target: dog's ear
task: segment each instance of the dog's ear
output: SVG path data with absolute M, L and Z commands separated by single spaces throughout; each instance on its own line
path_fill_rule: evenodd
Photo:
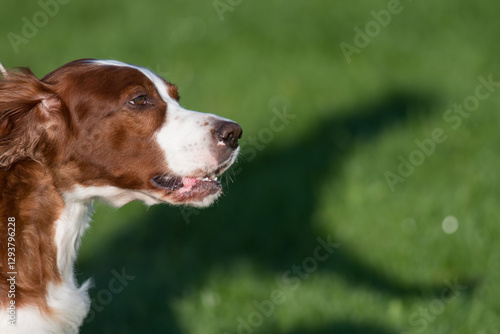
M 48 135 L 50 128 L 54 129 L 53 125 L 60 122 L 61 101 L 48 85 L 42 82 L 26 67 L 14 72 L 9 72 L 7 76 L 0 80 L 0 168 L 7 168 L 20 159 L 27 158 L 38 161 L 37 148 L 42 137 Z

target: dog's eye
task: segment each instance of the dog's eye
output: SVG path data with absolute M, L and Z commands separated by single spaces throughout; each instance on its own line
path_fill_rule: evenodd
M 135 98 L 129 101 L 130 104 L 137 105 L 146 105 L 148 102 L 146 96 L 142 95 L 140 96 Z

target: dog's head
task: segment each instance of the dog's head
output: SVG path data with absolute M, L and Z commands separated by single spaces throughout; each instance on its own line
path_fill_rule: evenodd
M 222 186 L 217 178 L 234 162 L 239 151 L 238 141 L 242 133 L 241 127 L 234 122 L 214 115 L 186 110 L 180 106 L 177 88 L 148 69 L 115 61 L 85 59 L 69 63 L 38 80 L 28 69 L 17 72 L 11 72 L 8 77 L 0 80 L 0 167 L 7 168 L 26 160 L 32 160 L 42 163 L 52 174 L 57 186 L 77 199 L 101 198 L 115 205 L 122 205 L 137 198 L 151 205 L 160 202 L 206 206 L 212 203 L 222 192 Z

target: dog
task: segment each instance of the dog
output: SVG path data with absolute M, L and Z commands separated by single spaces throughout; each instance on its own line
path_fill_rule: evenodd
M 90 308 L 89 280 L 79 287 L 75 279 L 73 266 L 81 238 L 89 224 L 92 202 L 99 199 L 118 207 L 137 199 L 149 205 L 164 203 L 205 207 L 213 203 L 223 192 L 218 177 L 234 163 L 237 157 L 242 130 L 237 123 L 215 115 L 186 110 L 180 106 L 177 87 L 146 68 L 111 60 L 83 59 L 68 63 L 48 74 L 40 80 L 27 68 L 5 72 L 0 82 L 0 307 L 0 333 L 44 334 L 77 333 Z

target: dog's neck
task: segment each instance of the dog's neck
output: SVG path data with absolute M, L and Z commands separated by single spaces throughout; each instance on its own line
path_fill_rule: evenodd
M 63 195 L 65 205 L 63 210 L 55 224 L 56 231 L 55 236 L 55 241 L 58 250 L 57 261 L 57 265 L 64 280 L 74 280 L 74 275 L 73 266 L 76 259 L 82 236 L 89 225 L 90 218 L 92 211 L 92 201 L 75 198 L 68 193 Z

